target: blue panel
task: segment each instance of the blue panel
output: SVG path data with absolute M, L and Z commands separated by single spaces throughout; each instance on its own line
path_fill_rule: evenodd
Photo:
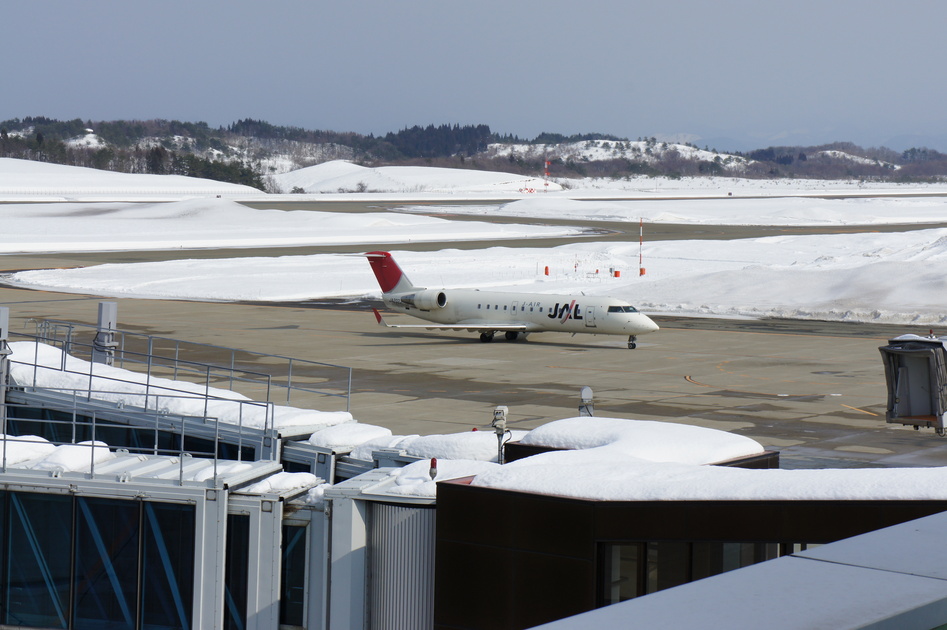
M 305 626 L 306 576 L 307 554 L 307 528 L 299 526 L 283 526 L 282 535 L 281 582 L 280 605 L 280 625 Z
M 76 564 L 74 614 L 76 627 L 106 630 L 134 630 L 137 610 L 140 511 L 138 502 L 78 497 L 77 502 L 75 562 Z
M 244 630 L 246 626 L 248 599 L 248 590 L 249 572 L 248 563 L 249 541 L 249 515 L 228 515 L 225 566 L 225 583 L 224 626 L 225 630 Z
M 6 508 L 3 520 L 3 609 L 0 618 L 4 624 L 56 628 L 67 628 L 68 608 L 71 570 L 70 561 L 73 499 L 67 496 L 20 493 L 5 493 Z
M 195 509 L 193 505 L 182 505 L 145 502 L 144 507 L 144 547 L 143 554 L 141 628 L 145 630 L 187 630 L 191 627 L 195 544 Z

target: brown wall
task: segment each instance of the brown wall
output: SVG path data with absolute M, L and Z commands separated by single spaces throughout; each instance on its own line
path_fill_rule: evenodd
M 593 501 L 472 487 L 462 482 L 438 483 L 435 576 L 435 629 L 523 629 L 595 608 L 598 544 L 621 541 L 678 541 L 825 543 L 947 510 L 947 501 L 805 501 L 621 502 Z

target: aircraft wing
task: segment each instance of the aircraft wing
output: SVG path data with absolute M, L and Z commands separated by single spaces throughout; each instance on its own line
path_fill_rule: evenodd
M 471 322 L 464 324 L 439 324 L 435 323 L 421 324 L 389 324 L 384 318 L 377 308 L 372 308 L 378 324 L 387 328 L 407 328 L 431 330 L 437 330 L 479 332 L 493 332 L 498 331 L 507 332 L 528 332 L 532 329 L 524 323 L 516 323 L 504 324 L 484 322 L 483 323 Z

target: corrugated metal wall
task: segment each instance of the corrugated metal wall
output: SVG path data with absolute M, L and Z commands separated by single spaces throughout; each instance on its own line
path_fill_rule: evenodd
M 433 627 L 435 508 L 371 503 L 370 527 L 368 620 L 370 630 L 428 629 Z

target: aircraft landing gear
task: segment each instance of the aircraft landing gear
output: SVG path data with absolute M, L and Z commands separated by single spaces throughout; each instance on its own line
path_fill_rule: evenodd
M 494 337 L 494 332 L 484 332 L 480 334 L 480 341 L 484 343 L 492 342 Z
M 636 342 L 636 337 L 635 335 L 631 335 L 628 339 L 628 348 L 630 349 L 634 349 L 637 347 Z
M 508 331 L 505 333 L 505 337 L 507 341 L 515 341 L 519 338 L 519 333 L 515 331 Z

